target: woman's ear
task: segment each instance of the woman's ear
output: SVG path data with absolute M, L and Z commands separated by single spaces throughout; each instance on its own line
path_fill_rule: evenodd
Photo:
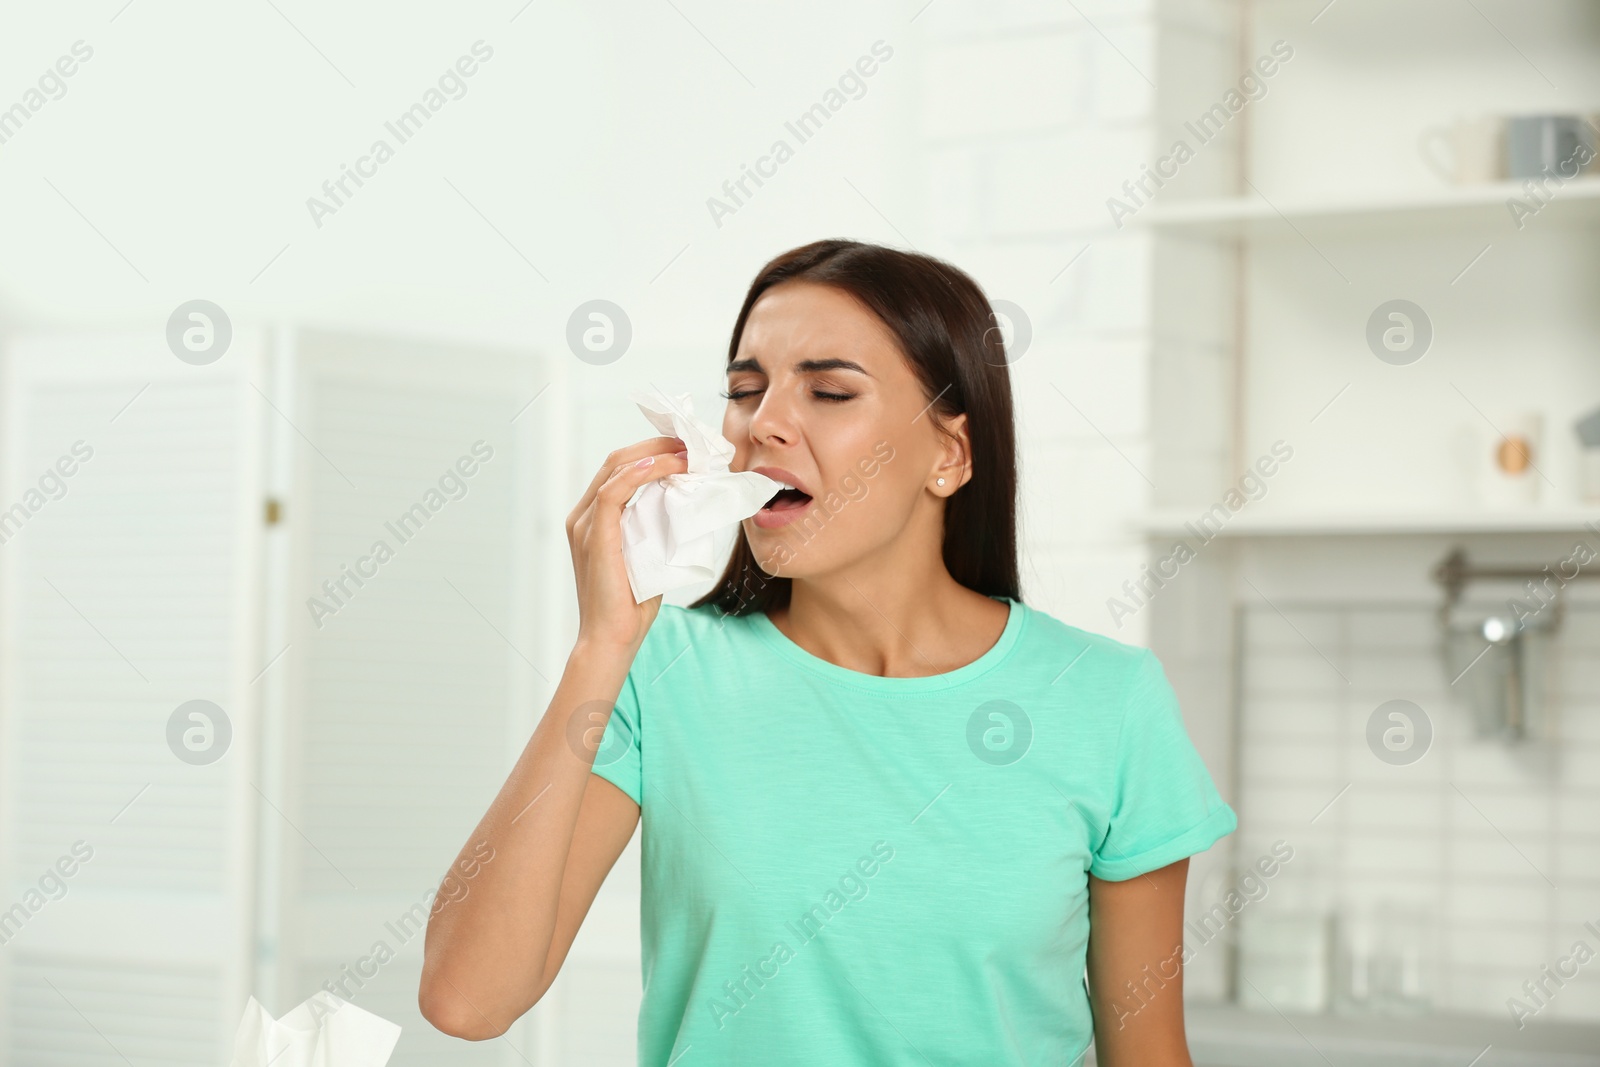
M 936 489 L 948 497 L 968 481 L 971 475 L 971 451 L 967 414 L 963 412 L 948 419 L 941 420 L 943 442 L 940 463 L 933 476 Z M 943 485 L 937 484 L 940 478 L 944 479 Z

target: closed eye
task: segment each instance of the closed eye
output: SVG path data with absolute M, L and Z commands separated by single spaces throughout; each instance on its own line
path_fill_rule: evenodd
M 817 399 L 832 402 L 841 402 L 856 398 L 854 394 L 839 394 L 813 390 L 813 394 Z M 733 401 L 737 401 L 756 394 L 760 390 L 742 390 L 738 391 L 718 393 L 722 397 Z

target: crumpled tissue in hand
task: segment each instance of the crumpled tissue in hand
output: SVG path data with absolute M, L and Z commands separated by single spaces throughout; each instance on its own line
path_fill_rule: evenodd
M 403 1029 L 398 1025 L 355 1006 L 324 989 L 275 1020 L 253 996 L 249 998 L 237 1030 L 231 1067 L 385 1067 Z
M 716 576 L 716 532 L 758 512 L 783 484 L 753 471 L 733 472 L 728 470 L 736 448 L 715 430 L 694 417 L 689 393 L 670 397 L 658 389 L 631 392 L 630 397 L 660 434 L 681 438 L 687 449 L 687 473 L 668 475 L 643 484 L 624 508 L 622 522 L 624 562 L 636 602 Z

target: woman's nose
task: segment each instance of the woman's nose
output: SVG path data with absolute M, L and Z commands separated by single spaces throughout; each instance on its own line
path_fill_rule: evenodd
M 750 419 L 750 434 L 752 439 L 760 441 L 775 437 L 787 441 L 793 437 L 792 423 L 793 415 L 783 394 L 769 387 L 761 396 Z

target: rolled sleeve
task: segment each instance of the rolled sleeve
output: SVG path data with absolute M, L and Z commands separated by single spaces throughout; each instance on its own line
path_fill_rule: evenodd
M 1127 695 L 1118 740 L 1107 830 L 1089 867 L 1090 873 L 1103 880 L 1121 881 L 1149 872 L 1205 850 L 1238 827 L 1235 812 L 1220 798 L 1210 774 L 1186 731 L 1175 694 L 1157 656 L 1145 649 L 1138 659 Z

